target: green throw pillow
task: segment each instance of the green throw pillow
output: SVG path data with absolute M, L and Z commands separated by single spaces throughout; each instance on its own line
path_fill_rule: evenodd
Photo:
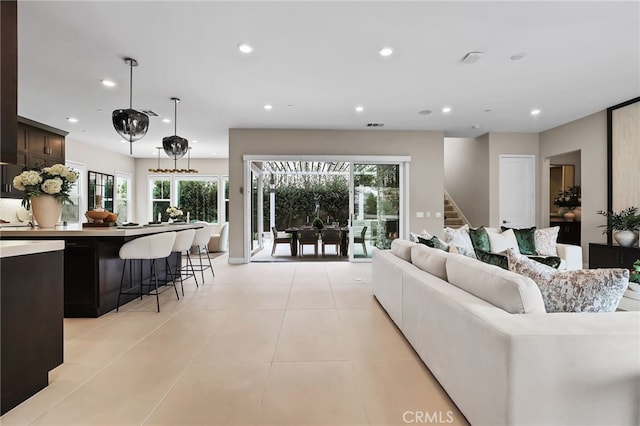
M 508 270 L 508 260 L 506 254 L 498 254 L 476 249 L 475 252 L 478 259 L 482 262 L 501 267 L 502 268 Z M 530 259 L 546 265 L 556 269 L 560 266 L 561 260 L 559 257 L 551 256 L 547 257 L 535 256 L 526 256 Z
M 501 230 L 504 231 L 508 229 L 513 229 L 518 245 L 519 250 L 521 254 L 526 255 L 537 255 L 535 244 L 535 233 L 536 227 L 518 229 L 501 226 Z
M 502 268 L 508 270 L 508 260 L 506 255 L 497 254 L 486 251 L 480 249 L 476 249 L 475 252 L 478 259 L 483 262 L 489 264 L 501 267 Z
M 427 246 L 445 251 L 448 251 L 449 247 L 448 244 L 445 243 L 436 236 L 431 237 L 433 238 L 428 239 L 422 238 L 424 237 L 417 236 L 418 242 Z
M 490 242 L 488 234 L 485 228 L 482 226 L 476 229 L 470 228 L 469 233 L 470 237 L 474 250 L 481 250 L 487 252 L 491 250 L 490 246 Z

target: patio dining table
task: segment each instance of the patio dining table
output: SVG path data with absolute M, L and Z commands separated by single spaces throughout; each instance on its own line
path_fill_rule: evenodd
M 285 232 L 291 234 L 291 243 L 290 241 L 291 256 L 297 256 L 298 250 L 298 231 L 301 229 L 297 227 L 290 227 L 286 229 L 285 228 Z M 342 240 L 340 246 L 340 256 L 348 256 L 348 227 L 347 226 L 339 228 L 342 232 Z M 317 232 L 320 233 L 320 231 Z

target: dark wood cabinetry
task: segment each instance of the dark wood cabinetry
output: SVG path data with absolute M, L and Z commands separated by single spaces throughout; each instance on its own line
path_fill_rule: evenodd
M 563 219 L 552 218 L 550 221 L 550 226 L 559 226 L 560 228 L 557 240 L 557 242 L 567 244 L 581 245 L 581 222 L 577 222 L 575 221 L 569 222 Z
M 1 329 L 0 375 L 1 379 L 1 414 L 5 413 L 48 385 L 48 372 L 63 362 L 63 250 L 2 258 L 0 271 Z
M 18 116 L 17 149 L 17 162 L 10 164 L 2 165 L 0 173 L 0 198 L 23 198 L 24 193 L 13 188 L 13 178 L 21 172 L 24 167 L 49 166 L 59 163 L 65 164 L 65 138 L 67 132 Z
M 640 258 L 640 247 L 625 247 L 613 245 L 590 243 L 589 246 L 589 268 L 622 268 L 631 269 L 634 262 Z
M 22 117 L 18 117 L 18 156 L 22 155 L 25 159 L 26 165 L 30 167 L 43 166 L 50 166 L 57 163 L 64 164 L 65 160 L 65 136 L 69 133 Z

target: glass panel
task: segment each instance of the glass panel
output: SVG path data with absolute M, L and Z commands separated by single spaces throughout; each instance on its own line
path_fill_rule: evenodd
M 70 195 L 69 197 L 73 204 L 64 204 L 62 210 L 61 221 L 69 223 L 80 223 L 82 220 L 84 209 L 81 191 L 83 179 L 85 175 L 84 166 L 78 163 L 68 162 L 66 165 L 78 172 L 78 180 L 70 187 Z
M 217 180 L 179 180 L 177 183 L 177 205 L 184 211 L 185 217 L 188 211 L 191 220 L 205 221 L 211 223 L 218 223 L 218 184 Z
M 396 164 L 354 164 L 354 218 L 352 226 L 353 238 L 353 258 L 371 258 L 373 248 L 388 249 L 391 245 L 391 241 L 399 237 L 400 223 L 400 203 L 399 172 L 400 166 Z
M 129 179 L 124 176 L 116 176 L 116 204 L 115 211 L 118 215 L 118 222 L 120 223 L 129 222 L 128 211 L 129 189 L 128 191 Z
M 100 172 L 88 171 L 88 210 L 92 210 L 98 208 L 102 208 L 109 211 L 113 211 L 114 181 L 114 176 L 109 174 L 99 173 Z
M 168 215 L 165 210 L 170 206 L 170 179 L 159 179 L 157 180 L 151 180 L 152 215 L 151 216 L 150 221 L 157 221 L 160 213 L 160 219 L 164 222 L 168 221 Z

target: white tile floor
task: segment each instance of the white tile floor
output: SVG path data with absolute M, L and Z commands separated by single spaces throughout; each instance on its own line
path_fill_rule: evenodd
M 161 295 L 161 313 L 156 312 L 155 298 L 149 297 L 128 304 L 118 313 L 113 312 L 96 319 L 65 319 L 65 363 L 50 373 L 50 386 L 0 418 L 1 425 L 212 425 L 216 424 L 265 425 L 403 425 L 414 419 L 412 412 L 439 412 L 444 420 L 451 411 L 455 424 L 468 424 L 371 295 L 371 264 L 327 263 L 254 263 L 247 265 L 228 265 L 226 255 L 214 260 L 216 278 L 208 275 L 206 284 L 197 288 L 192 280 L 185 282 L 185 297 L 178 301 L 170 288 Z

